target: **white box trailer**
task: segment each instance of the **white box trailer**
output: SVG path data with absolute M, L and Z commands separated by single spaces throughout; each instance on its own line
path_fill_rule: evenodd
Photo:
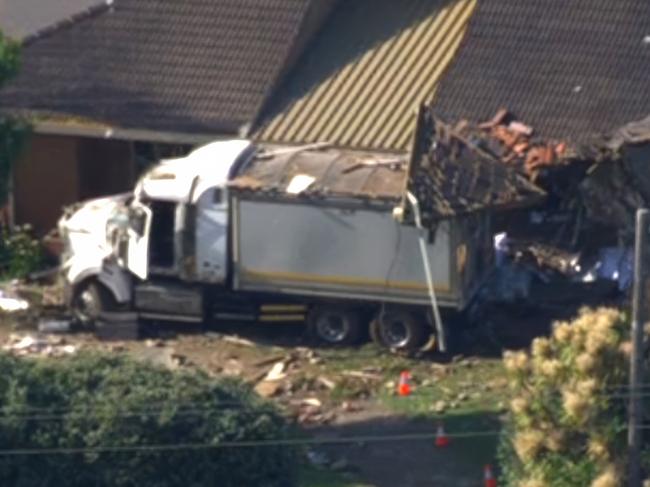
M 196 322 L 217 320 L 306 321 L 315 336 L 331 344 L 352 344 L 368 333 L 385 346 L 400 349 L 419 349 L 435 331 L 432 305 L 451 311 L 463 310 L 490 270 L 492 250 L 489 220 L 486 211 L 443 221 L 427 231 L 425 247 L 434 293 L 430 292 L 417 228 L 396 221 L 394 208 L 403 209 L 408 170 L 406 156 L 368 154 L 325 148 L 260 149 L 246 141 L 228 141 L 211 143 L 184 158 L 163 161 L 142 177 L 131 196 L 121 196 L 87 203 L 61 220 L 60 229 L 67 242 L 64 265 L 70 305 L 82 321 L 91 321 L 102 311 L 125 307 L 148 319 Z
M 404 187 L 406 159 L 390 158 L 391 165 L 366 154 L 342 154 L 338 151 L 298 152 L 288 156 L 253 161 L 231 185 L 233 285 L 236 290 L 278 293 L 365 302 L 431 306 L 419 242 L 420 231 L 412 225 L 403 225 L 394 218 L 393 209 L 399 205 Z M 438 304 L 446 308 L 462 309 L 473 295 L 489 267 L 491 244 L 488 216 L 484 213 L 440 222 L 434 234 L 428 235 L 426 246 Z M 298 194 L 289 194 L 281 189 L 288 187 L 293 179 L 308 174 L 313 179 L 308 188 Z

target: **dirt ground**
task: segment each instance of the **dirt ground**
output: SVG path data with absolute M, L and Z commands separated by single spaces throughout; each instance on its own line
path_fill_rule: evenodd
M 451 358 L 432 354 L 415 359 L 395 355 L 369 344 L 357 348 L 327 349 L 315 347 L 306 339 L 302 325 L 254 325 L 222 326 L 210 330 L 181 324 L 151 325 L 144 327 L 144 336 L 138 340 L 104 342 L 87 331 L 45 335 L 38 333 L 37 325 L 52 318 L 42 311 L 4 317 L 0 325 L 0 342 L 13 353 L 40 356 L 54 360 L 58 355 L 99 350 L 109 353 L 127 353 L 137 358 L 171 368 L 199 369 L 213 375 L 238 377 L 266 397 L 274 401 L 311 437 L 329 441 L 354 437 L 370 437 L 369 441 L 309 447 L 305 455 L 321 468 L 337 471 L 350 482 L 335 485 L 384 487 L 465 486 L 481 485 L 483 464 L 495 462 L 497 435 L 453 439 L 447 448 L 436 448 L 433 439 L 373 441 L 371 437 L 428 433 L 434 435 L 440 419 L 449 433 L 486 432 L 499 430 L 498 414 L 503 410 L 507 387 L 498 356 L 510 333 L 517 338 L 510 342 L 518 346 L 527 345 L 520 332 L 522 323 L 530 322 L 531 335 L 547 332 L 551 318 L 541 313 L 530 315 L 522 312 L 507 328 L 504 316 L 486 317 L 485 331 L 476 335 L 468 346 L 472 353 Z M 405 398 L 395 396 L 395 383 L 402 370 L 409 370 L 413 376 L 414 394 Z M 34 343 L 26 348 L 25 337 L 30 337 Z

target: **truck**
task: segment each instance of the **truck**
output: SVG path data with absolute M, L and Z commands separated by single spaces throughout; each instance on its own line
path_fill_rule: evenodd
M 389 349 L 411 351 L 434 345 L 442 349 L 451 330 L 449 316 L 466 308 L 490 270 L 493 250 L 489 215 L 482 211 L 438 222 L 434 231 L 412 223 L 419 213 L 418 202 L 407 190 L 409 156 L 348 151 L 321 144 L 299 147 L 264 147 L 247 140 L 221 140 L 196 149 L 184 157 L 162 160 L 142 175 L 132 192 L 88 201 L 68 210 L 58 224 L 64 244 L 62 267 L 66 285 L 66 299 L 77 320 L 87 325 L 97 321 L 103 312 L 128 311 L 145 320 L 209 324 L 247 322 L 304 324 L 315 338 L 329 345 L 351 345 L 368 336 Z

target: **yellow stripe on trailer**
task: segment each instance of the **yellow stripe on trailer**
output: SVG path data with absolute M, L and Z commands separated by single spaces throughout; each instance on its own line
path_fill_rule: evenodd
M 258 321 L 263 322 L 304 322 L 307 317 L 303 314 L 279 314 L 275 315 L 263 315 L 258 318 Z
M 294 305 L 272 304 L 266 304 L 260 306 L 260 311 L 263 313 L 272 313 L 276 312 L 281 313 L 304 313 L 307 309 L 307 305 Z

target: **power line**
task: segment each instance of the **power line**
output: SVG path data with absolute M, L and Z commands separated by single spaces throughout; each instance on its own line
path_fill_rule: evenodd
M 232 407 L 217 407 L 168 411 L 163 410 L 157 411 L 142 411 L 120 412 L 112 413 L 108 412 L 104 415 L 116 418 L 147 417 L 155 418 L 168 414 L 173 418 L 198 416 L 211 413 L 227 411 L 237 411 L 241 414 L 249 414 L 259 416 L 271 413 L 271 411 L 244 410 L 244 408 L 240 408 Z M 46 415 L 26 415 L 14 414 L 0 415 L 0 421 L 5 420 L 18 420 L 38 422 L 42 422 L 64 420 L 79 418 L 86 419 L 97 419 L 105 414 L 88 412 L 70 412 L 70 413 Z
M 64 454 L 120 453 L 146 451 L 155 452 L 181 450 L 198 450 L 232 448 L 255 448 L 277 446 L 298 446 L 387 442 L 400 441 L 412 441 L 432 439 L 437 438 L 437 433 L 406 433 L 404 434 L 380 435 L 364 435 L 336 438 L 293 438 L 269 440 L 248 440 L 223 442 L 218 444 L 200 443 L 186 443 L 147 445 L 62 448 L 9 449 L 0 451 L 0 456 L 43 455 Z M 501 434 L 501 430 L 488 430 L 484 431 L 453 433 L 445 436 L 457 439 L 496 436 Z
M 136 409 L 125 409 L 115 412 L 105 411 L 98 411 L 101 405 L 86 409 L 62 408 L 26 408 L 20 411 L 9 411 L 5 408 L 0 408 L 0 421 L 4 419 L 31 421 L 50 421 L 77 418 L 93 418 L 103 416 L 122 417 L 120 418 L 166 415 L 173 417 L 194 416 L 213 412 L 234 411 L 256 415 L 268 414 L 274 411 L 264 411 L 246 410 L 251 407 L 239 402 L 226 402 L 207 406 L 200 402 L 188 402 L 183 407 L 175 409 L 171 406 L 164 405 L 155 407 Z M 596 393 L 599 397 L 615 399 L 625 399 L 633 396 L 644 398 L 650 397 L 650 391 L 640 391 L 636 394 L 632 391 L 628 392 L 606 392 Z M 424 394 L 415 392 L 412 397 L 440 397 L 444 394 Z M 407 402 L 408 398 L 400 401 Z M 39 414 L 25 414 L 34 412 Z
M 435 439 L 439 434 L 433 433 L 408 433 L 385 435 L 360 435 L 336 438 L 293 438 L 266 440 L 252 440 L 228 441 L 216 444 L 204 443 L 182 443 L 124 446 L 104 446 L 96 447 L 13 449 L 0 450 L 0 457 L 7 456 L 56 455 L 118 453 L 141 452 L 158 452 L 188 450 L 201 450 L 235 448 L 256 448 L 278 446 L 302 446 L 371 443 L 429 440 Z M 468 432 L 452 433 L 445 435 L 451 439 L 462 439 L 497 436 L 502 434 L 502 430 L 485 430 Z M 645 424 L 639 428 L 644 430 L 650 429 L 650 424 Z M 619 432 L 627 430 L 626 426 L 620 428 Z

